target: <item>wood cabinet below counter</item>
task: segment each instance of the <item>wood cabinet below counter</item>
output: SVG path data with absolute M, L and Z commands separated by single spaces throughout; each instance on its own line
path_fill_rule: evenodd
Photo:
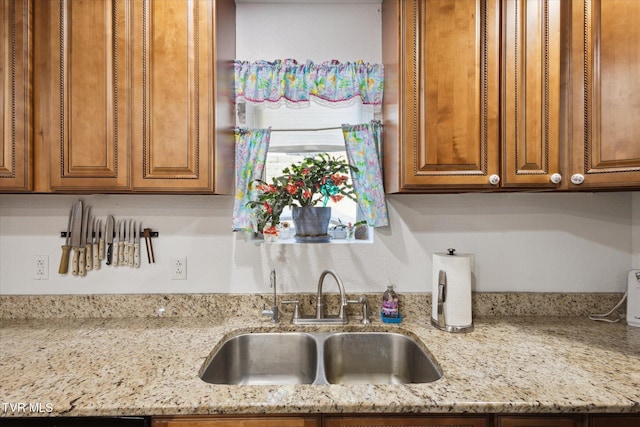
M 174 417 L 157 417 L 153 419 L 152 427 L 321 427 L 320 416 L 306 416 L 302 415 L 292 416 L 271 416 L 266 414 L 259 416 L 196 416 Z
M 462 426 L 467 427 L 490 427 L 490 416 L 475 415 L 477 416 L 449 415 L 442 416 L 436 415 L 411 416 L 397 415 L 382 415 L 358 416 L 326 416 L 324 420 L 323 427 L 420 427 L 458 427 Z
M 303 414 L 271 415 L 267 414 L 253 415 L 197 416 L 161 416 L 153 418 L 152 427 L 374 427 L 530 427 L 640 427 L 640 414 L 634 414 L 472 414 L 383 414 L 346 415 L 330 414 L 307 415 Z
M 533 415 L 498 415 L 494 427 L 584 427 L 584 416 L 580 415 L 551 415 L 547 416 Z

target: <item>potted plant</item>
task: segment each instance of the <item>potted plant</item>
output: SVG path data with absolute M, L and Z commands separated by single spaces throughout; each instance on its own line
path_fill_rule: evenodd
M 257 231 L 267 236 L 277 235 L 277 229 L 283 209 L 288 206 L 292 209 L 292 216 L 296 232 L 295 237 L 296 241 L 309 242 L 318 242 L 330 240 L 327 230 L 331 216 L 331 208 L 327 206 L 328 201 L 338 202 L 346 197 L 356 201 L 356 196 L 349 175 L 349 171 L 358 172 L 357 168 L 348 164 L 345 160 L 333 157 L 326 153 L 320 153 L 313 157 L 308 157 L 283 169 L 281 176 L 273 177 L 271 183 L 261 180 L 254 181 L 258 194 L 257 199 L 246 203 L 249 207 L 255 210 Z
M 362 220 L 357 222 L 353 224 L 349 221 L 346 225 L 338 218 L 338 224 L 332 225 L 330 232 L 334 239 L 342 239 L 353 240 L 354 236 L 355 230 L 358 226 L 366 224 L 366 221 Z

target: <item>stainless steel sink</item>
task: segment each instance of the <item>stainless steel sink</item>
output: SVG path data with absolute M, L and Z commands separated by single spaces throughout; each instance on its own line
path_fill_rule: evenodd
M 336 333 L 328 336 L 324 342 L 323 360 L 326 379 L 329 383 L 340 384 L 391 384 L 426 383 L 435 381 L 442 377 L 442 373 L 424 351 L 412 338 L 396 333 L 364 333 L 352 332 L 350 333 Z
M 431 358 L 413 339 L 397 333 L 377 332 L 297 333 L 283 333 L 244 334 L 235 336 L 225 341 L 211 358 L 201 369 L 200 377 L 205 382 L 217 384 L 252 385 L 305 384 L 396 384 L 433 382 L 442 377 L 442 373 Z
M 201 378 L 206 382 L 217 384 L 259 385 L 270 384 L 312 384 L 316 376 L 318 354 L 316 340 L 310 335 L 302 333 L 258 333 L 238 335 L 225 341 L 208 364 L 204 368 L 201 372 Z

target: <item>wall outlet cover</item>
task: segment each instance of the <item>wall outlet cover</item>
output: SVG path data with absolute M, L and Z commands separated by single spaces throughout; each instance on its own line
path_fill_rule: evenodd
M 49 280 L 49 259 L 48 255 L 33 255 L 33 280 Z
M 187 270 L 186 257 L 172 257 L 171 260 L 171 276 L 172 280 L 186 280 L 187 276 Z

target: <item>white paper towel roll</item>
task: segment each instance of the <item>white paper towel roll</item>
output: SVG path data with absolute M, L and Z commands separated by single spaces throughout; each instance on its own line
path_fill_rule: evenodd
M 432 315 L 433 319 L 437 319 L 438 289 L 439 271 L 444 271 L 446 275 L 446 285 L 445 298 L 443 310 L 446 326 L 459 327 L 466 327 L 472 325 L 471 271 L 471 264 L 472 254 L 462 254 L 450 255 L 447 253 L 433 253 L 433 272 Z

